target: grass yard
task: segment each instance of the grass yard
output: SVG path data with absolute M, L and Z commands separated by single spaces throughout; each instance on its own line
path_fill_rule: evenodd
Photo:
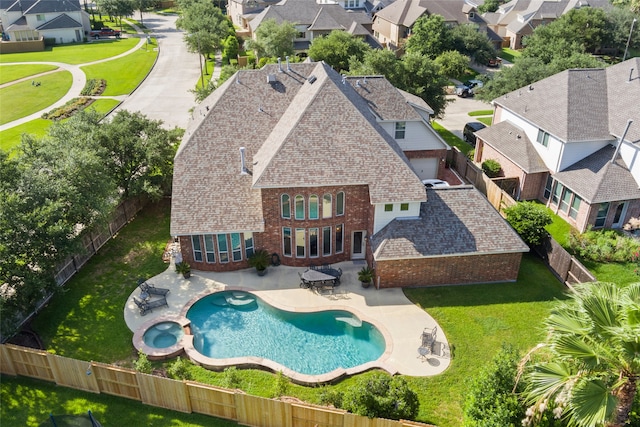
M 124 39 L 105 39 L 89 43 L 72 44 L 58 45 L 45 48 L 45 51 L 39 52 L 7 53 L 0 55 L 0 63 L 25 62 L 59 62 L 71 64 L 81 64 L 111 57 L 125 52 L 135 46 L 139 40 L 138 38 L 128 38 Z
M 487 126 L 491 126 L 492 122 L 492 117 L 477 117 L 476 120 L 486 125 Z
M 0 417 L 2 425 L 35 427 L 48 420 L 49 414 L 59 415 L 68 414 L 86 414 L 89 409 L 96 419 L 104 426 L 143 426 L 166 427 L 227 427 L 238 426 L 233 422 L 197 414 L 186 414 L 145 405 L 135 401 L 105 394 L 96 394 L 60 387 L 48 382 L 22 377 L 15 377 L 2 376 L 0 394 Z
M 492 116 L 493 114 L 493 110 L 478 110 L 470 112 L 467 114 L 472 117 L 483 116 Z
M 132 92 L 148 74 L 156 60 L 158 52 L 151 49 L 147 51 L 144 47 L 122 58 L 116 59 L 93 65 L 82 67 L 88 79 L 104 79 L 108 82 L 105 92 L 101 95 L 110 96 L 128 94 Z
M 432 122 L 432 126 L 438 133 L 450 146 L 454 146 L 458 148 L 462 153 L 466 154 L 474 148 L 471 145 L 465 142 L 454 134 L 446 129 L 437 122 Z
M 512 63 L 516 61 L 521 55 L 521 52 L 508 48 L 502 48 L 502 50 L 499 55 L 502 58 L 507 61 Z
M 4 84 L 13 81 L 57 69 L 59 67 L 52 65 L 39 64 L 27 65 L 5 65 L 0 67 L 0 84 Z
M 42 84 L 39 86 L 33 86 L 31 81 L 25 81 L 8 86 L 4 88 L 0 89 L 0 98 L 6 100 L 0 104 L 0 124 L 4 124 L 12 121 L 32 114 L 49 106 L 58 100 L 68 92 L 72 84 L 72 74 L 66 70 L 38 77 L 37 81 Z M 14 100 L 14 102 L 5 102 L 7 100 Z

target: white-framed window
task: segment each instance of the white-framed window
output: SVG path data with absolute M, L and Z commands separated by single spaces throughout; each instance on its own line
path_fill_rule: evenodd
M 409 209 L 409 203 L 401 203 L 400 206 L 400 211 L 408 211 Z
M 571 203 L 571 198 L 573 194 L 571 190 L 565 189 L 563 194 L 562 195 L 560 205 L 559 207 L 562 212 L 567 213 L 569 209 L 569 207 Z
M 301 39 L 306 39 L 306 32 L 297 32 L 296 37 L 296 38 Z
M 287 194 L 282 194 L 281 197 L 281 214 L 282 218 L 289 219 L 291 218 L 291 207 L 290 196 Z
M 201 246 L 200 235 L 192 235 L 191 237 L 193 252 L 194 261 L 198 262 L 202 262 L 203 260 L 202 248 Z
M 543 197 L 548 200 L 551 195 L 552 191 L 553 183 L 553 179 L 551 175 L 550 174 L 547 178 L 547 180 L 545 185 Z
M 290 227 L 283 227 L 283 252 L 284 256 L 292 257 L 292 231 Z
M 219 258 L 221 263 L 228 263 L 229 261 L 228 245 L 227 238 L 226 234 L 218 234 L 217 237 L 218 248 Z
M 322 207 L 323 213 L 323 218 L 331 218 L 332 216 L 332 195 L 328 193 L 327 193 L 323 195 L 323 203 Z
M 245 232 L 244 234 L 245 250 L 245 255 L 247 259 L 253 255 L 254 251 L 254 246 L 253 233 L 251 232 Z
M 242 251 L 241 238 L 240 233 L 231 233 L 231 241 L 232 255 L 232 259 L 234 262 L 243 260 L 242 259 Z
M 546 147 L 548 146 L 549 134 L 541 129 L 539 129 L 537 137 L 537 142 Z
M 402 121 L 403 122 L 396 122 L 395 125 L 395 139 L 403 139 L 405 138 L 406 128 L 406 122 Z
M 309 257 L 318 257 L 319 255 L 319 246 L 318 237 L 319 229 L 317 228 L 310 228 L 309 231 Z
M 323 227 L 323 233 L 322 237 L 323 245 L 323 256 L 326 256 L 331 255 L 331 228 L 332 227 L 328 226 L 327 227 Z
M 578 214 L 581 202 L 581 198 L 577 195 L 574 194 L 573 200 L 570 207 L 569 216 L 574 219 L 576 219 Z
M 309 219 L 318 219 L 319 217 L 319 203 L 318 196 L 316 195 L 310 195 L 309 198 Z
M 556 183 L 553 192 L 552 197 L 552 201 L 555 205 L 559 205 L 564 188 L 564 187 L 561 183 L 557 182 Z
M 306 230 L 303 228 L 296 228 L 295 233 L 296 255 L 297 258 L 305 258 L 306 254 L 305 247 L 306 249 Z
M 210 234 L 204 235 L 205 256 L 207 264 L 208 263 L 215 263 L 215 248 L 214 239 L 213 235 Z
M 341 191 L 337 193 L 336 198 L 336 216 L 343 216 L 345 211 L 345 192 Z
M 304 220 L 305 218 L 304 197 L 301 195 L 296 195 L 295 198 L 295 219 L 298 220 Z
M 384 211 L 387 212 L 392 212 L 393 210 L 393 204 L 385 204 L 384 207 Z
M 605 202 L 600 204 L 598 210 L 595 222 L 594 227 L 601 228 L 599 227 L 604 227 L 608 213 L 610 205 L 610 203 L 609 202 Z
M 335 254 L 342 253 L 344 249 L 344 235 L 343 224 L 339 224 L 341 225 L 336 225 L 335 230 Z

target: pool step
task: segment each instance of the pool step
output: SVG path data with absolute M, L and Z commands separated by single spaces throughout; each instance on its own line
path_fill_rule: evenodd
M 360 327 L 362 326 L 362 322 L 359 318 L 353 317 L 336 317 L 335 320 L 341 322 L 346 323 L 354 327 Z

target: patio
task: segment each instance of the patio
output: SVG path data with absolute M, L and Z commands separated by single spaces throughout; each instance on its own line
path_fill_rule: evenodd
M 174 271 L 173 262 L 163 273 L 148 279 L 148 283 L 171 290 L 166 297 L 169 307 L 158 308 L 142 316 L 133 301 L 133 295 L 138 296 L 141 290 L 137 287 L 127 300 L 124 310 L 125 321 L 130 331 L 135 332 L 141 327 L 162 319 L 180 317 L 186 304 L 209 293 L 229 289 L 240 289 L 252 292 L 268 303 L 285 310 L 301 312 L 334 309 L 348 309 L 379 327 L 387 342 L 387 349 L 378 364 L 390 372 L 413 376 L 432 376 L 443 372 L 450 364 L 449 346 L 445 334 L 432 317 L 407 299 L 401 289 L 387 289 L 377 290 L 373 287 L 363 289 L 357 278 L 357 273 L 364 265 L 362 261 L 335 263 L 334 268 L 342 268 L 341 285 L 337 287 L 335 295 L 321 295 L 300 287 L 300 274 L 304 269 L 284 266 L 270 267 L 266 276 L 259 277 L 253 269 L 223 273 L 192 271 L 190 279 L 185 279 Z M 438 354 L 425 358 L 420 355 L 421 336 L 424 329 L 438 327 Z

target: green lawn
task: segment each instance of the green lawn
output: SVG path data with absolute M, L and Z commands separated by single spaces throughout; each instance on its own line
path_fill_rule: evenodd
M 4 84 L 13 81 L 38 74 L 57 69 L 59 67 L 52 65 L 39 64 L 27 65 L 5 65 L 0 67 L 0 84 Z
M 502 48 L 502 50 L 499 55 L 502 58 L 507 61 L 512 63 L 516 60 L 521 56 L 521 52 L 508 48 Z
M 97 42 L 59 45 L 45 48 L 44 52 L 7 53 L 0 55 L 0 63 L 25 62 L 59 62 L 71 64 L 81 64 L 111 57 L 125 52 L 135 46 L 139 40 L 138 38 L 128 38 L 124 39 L 105 39 Z
M 144 47 L 124 57 L 89 66 L 81 67 L 86 75 L 88 80 L 101 78 L 107 80 L 107 86 L 103 95 L 110 96 L 128 94 L 134 90 L 137 86 L 147 75 L 151 69 L 156 59 L 158 52 L 151 49 L 147 51 Z
M 490 126 L 492 123 L 492 117 L 477 117 L 476 120 L 488 126 Z
M 143 426 L 166 427 L 227 427 L 238 426 L 233 422 L 197 414 L 186 414 L 145 405 L 136 401 L 109 395 L 84 392 L 57 386 L 51 383 L 23 377 L 14 378 L 2 375 L 0 393 L 0 418 L 3 426 L 23 426 L 36 427 L 47 421 L 50 413 L 55 415 L 72 414 L 86 414 L 89 409 L 99 423 L 105 426 Z M 62 423 L 57 426 L 63 427 Z
M 458 148 L 462 153 L 466 154 L 474 148 L 471 145 L 465 142 L 454 134 L 446 129 L 437 122 L 431 122 L 434 129 L 450 146 L 454 146 Z
M 42 84 L 39 86 L 33 86 L 31 81 L 25 81 L 8 86 L 4 88 L 0 89 L 0 98 L 4 100 L 0 105 L 0 124 L 4 124 L 29 115 L 46 108 L 57 101 L 69 91 L 73 81 L 72 74 L 66 70 L 38 77 L 36 80 Z
M 492 116 L 493 114 L 493 110 L 478 110 L 470 112 L 467 114 L 472 117 L 483 116 Z

